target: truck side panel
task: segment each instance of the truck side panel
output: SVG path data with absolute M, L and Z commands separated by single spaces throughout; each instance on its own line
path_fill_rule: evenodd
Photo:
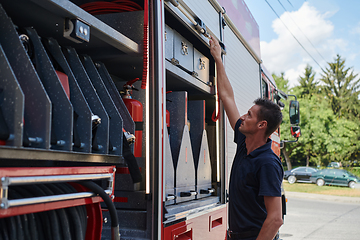
M 253 105 L 253 101 L 260 96 L 260 80 L 259 65 L 246 49 L 237 36 L 230 28 L 226 27 L 224 31 L 224 42 L 227 48 L 227 53 L 225 57 L 225 68 L 229 79 L 232 85 L 235 95 L 235 99 L 240 115 L 243 115 Z M 236 146 L 233 141 L 234 137 L 233 131 L 227 119 L 226 121 L 226 156 L 228 164 L 228 173 L 230 173 L 232 163 L 236 150 Z

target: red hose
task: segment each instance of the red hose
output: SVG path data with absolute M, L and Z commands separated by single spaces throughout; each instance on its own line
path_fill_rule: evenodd
M 220 117 L 220 112 L 221 114 L 220 109 L 220 100 L 219 95 L 217 90 L 218 102 L 218 111 L 219 111 L 216 115 L 216 107 L 214 110 L 212 114 L 212 117 L 211 118 L 213 122 L 216 122 Z
M 91 14 L 94 15 L 104 14 L 122 12 L 135 11 L 144 10 L 141 6 L 136 3 L 129 0 L 115 0 L 111 2 L 109 2 L 99 1 L 86 3 L 81 5 L 80 7 Z
M 219 119 L 220 115 L 220 110 L 219 111 L 216 116 L 216 108 L 213 112 L 212 117 L 212 121 L 215 122 Z M 220 109 L 220 100 L 218 102 L 218 109 Z

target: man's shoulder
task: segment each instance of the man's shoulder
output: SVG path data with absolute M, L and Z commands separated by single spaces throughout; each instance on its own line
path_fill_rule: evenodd
M 259 157 L 264 158 L 262 157 L 272 158 L 280 160 L 279 156 L 277 156 L 271 148 L 269 148 L 263 151 L 259 154 Z
M 279 157 L 274 153 L 272 149 L 268 149 L 260 154 L 259 155 L 258 157 L 261 163 L 264 164 L 269 164 L 281 165 L 281 161 Z

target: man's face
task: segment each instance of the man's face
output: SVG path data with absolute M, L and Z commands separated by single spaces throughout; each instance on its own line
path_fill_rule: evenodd
M 253 105 L 248 111 L 248 112 L 240 117 L 240 118 L 242 121 L 242 122 L 239 128 L 240 132 L 244 134 L 245 135 L 254 133 L 258 131 L 258 126 L 260 121 L 258 119 L 258 113 L 260 110 L 260 106 L 256 105 Z

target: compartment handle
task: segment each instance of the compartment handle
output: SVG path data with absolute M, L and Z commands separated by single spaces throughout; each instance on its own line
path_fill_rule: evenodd
M 223 221 L 222 222 L 222 217 L 218 217 L 220 218 L 217 218 L 211 221 L 211 229 L 213 229 L 219 226 L 221 226 Z
M 192 240 L 192 229 L 189 230 L 185 232 L 180 233 L 174 236 L 174 240 Z

